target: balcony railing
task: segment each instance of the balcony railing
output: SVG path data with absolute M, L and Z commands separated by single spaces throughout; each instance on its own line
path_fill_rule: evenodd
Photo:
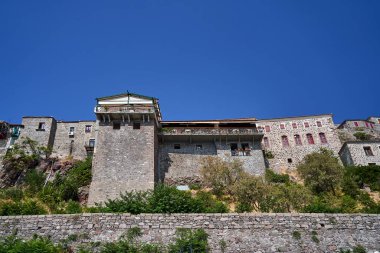
M 97 113 L 153 113 L 155 112 L 155 108 L 153 106 L 129 105 L 126 105 L 122 106 L 96 106 L 94 110 L 96 114 Z
M 164 135 L 253 135 L 262 133 L 262 131 L 260 131 L 256 128 L 235 128 L 237 129 L 229 128 L 162 128 L 161 130 L 161 134 Z
M 245 150 L 239 149 L 237 150 L 231 150 L 231 156 L 251 156 L 251 151 L 249 150 Z

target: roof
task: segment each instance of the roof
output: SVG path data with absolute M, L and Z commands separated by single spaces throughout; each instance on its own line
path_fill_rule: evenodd
M 310 115 L 294 116 L 284 117 L 276 118 L 260 119 L 256 119 L 259 121 L 275 121 L 279 120 L 294 119 L 300 118 L 301 119 L 313 117 L 323 117 L 327 116 L 331 117 L 334 115 L 331 113 L 329 114 L 324 114 Z
M 234 123 L 238 123 L 236 122 L 243 123 L 247 123 L 255 121 L 257 121 L 257 119 L 255 118 L 237 118 L 235 119 L 219 119 L 201 120 L 188 120 L 170 121 L 162 121 L 160 122 L 164 124 L 179 123 L 186 124 L 186 123 L 190 124 L 205 123 L 210 123 L 214 124 L 221 123 L 230 123 L 228 122 Z
M 132 96 L 141 98 L 145 99 L 154 100 L 158 100 L 158 98 L 147 96 L 142 95 L 134 93 L 126 92 L 128 93 L 124 93 L 108 96 L 96 98 L 97 101 L 102 100 L 110 99 L 115 98 L 123 97 L 128 96 Z

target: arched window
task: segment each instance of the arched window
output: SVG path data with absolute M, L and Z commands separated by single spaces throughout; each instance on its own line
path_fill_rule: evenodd
M 285 136 L 280 137 L 282 138 L 282 143 L 283 147 L 289 147 L 289 144 L 288 137 L 284 135 Z
M 264 137 L 263 139 L 264 143 L 264 147 L 266 148 L 270 148 L 268 147 L 270 146 L 268 137 Z
M 319 133 L 319 137 L 322 144 L 326 144 L 327 142 L 327 141 L 326 137 L 324 133 Z
M 312 134 L 311 135 L 310 133 L 306 135 L 308 143 L 309 144 L 314 144 L 314 140 Z
M 301 138 L 300 135 L 296 134 L 295 136 L 294 134 L 295 143 L 297 146 L 301 146 L 302 144 Z

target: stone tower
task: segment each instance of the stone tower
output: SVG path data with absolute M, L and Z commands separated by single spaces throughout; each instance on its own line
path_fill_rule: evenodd
M 97 120 L 96 125 L 96 142 L 93 159 L 92 173 L 93 175 L 89 195 L 88 205 L 92 205 L 106 201 L 108 199 L 114 199 L 119 197 L 120 193 L 133 190 L 143 190 L 152 189 L 157 178 L 156 173 L 157 169 L 157 156 L 158 150 L 157 131 L 161 117 L 160 111 L 157 98 L 128 93 L 113 96 L 98 98 L 95 112 Z

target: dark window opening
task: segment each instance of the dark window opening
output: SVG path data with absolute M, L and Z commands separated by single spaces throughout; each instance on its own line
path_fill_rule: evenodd
M 270 146 L 268 137 L 264 137 L 263 139 L 264 143 L 264 147 L 266 148 L 270 148 L 268 147 Z
M 38 126 L 38 130 L 44 131 L 45 129 L 45 122 L 40 122 Z
M 317 125 L 318 127 L 322 127 L 322 123 L 319 121 L 317 121 Z
M 89 147 L 95 147 L 95 139 L 90 139 L 89 142 Z
M 375 163 L 368 163 L 369 166 L 375 166 L 377 164 Z
M 69 154 L 72 155 L 74 143 L 74 140 L 71 140 L 70 145 Z
M 302 144 L 301 138 L 300 135 L 296 134 L 295 136 L 294 134 L 295 143 L 297 146 L 301 146 Z
M 180 147 L 181 149 L 180 144 L 174 144 L 174 149 L 180 149 Z
M 290 165 L 292 162 L 293 162 L 291 158 L 288 158 L 287 160 Z
M 230 145 L 231 151 L 231 155 L 234 156 L 238 156 L 238 147 L 237 143 L 231 143 Z
M 196 150 L 202 150 L 203 148 L 201 144 L 196 144 Z
M 133 129 L 140 129 L 140 123 L 138 122 L 134 122 L 133 125 Z
M 322 144 L 326 144 L 327 143 L 327 139 L 324 133 L 319 133 L 320 140 Z
M 281 138 L 283 147 L 289 147 L 289 143 L 288 138 L 287 136 L 282 136 Z
M 90 133 L 91 131 L 91 125 L 86 125 L 85 127 L 85 131 L 86 133 Z
M 313 145 L 314 144 L 314 140 L 312 134 L 307 134 L 306 136 L 309 144 Z
M 250 156 L 250 150 L 249 143 L 242 143 L 241 146 L 243 155 L 246 156 Z
M 372 151 L 371 148 L 372 147 L 367 146 L 362 148 L 364 149 L 364 151 L 367 157 L 368 156 L 374 156 Z
M 120 123 L 118 122 L 113 122 L 113 129 L 118 129 L 116 130 L 120 129 Z

